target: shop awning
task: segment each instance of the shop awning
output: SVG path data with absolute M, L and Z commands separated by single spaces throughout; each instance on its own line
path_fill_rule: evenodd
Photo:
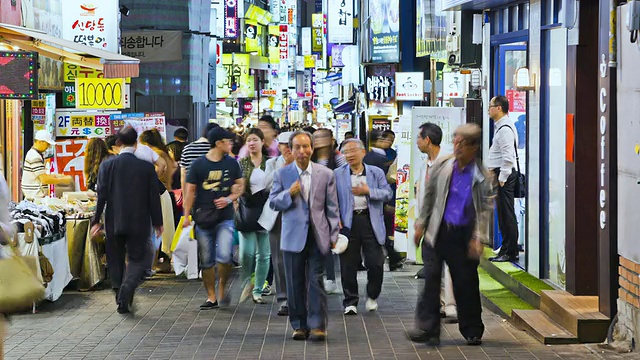
M 43 32 L 37 30 L 0 23 L 0 42 L 15 46 L 26 51 L 34 51 L 45 57 L 64 62 L 87 67 L 103 71 L 105 78 L 114 78 L 139 77 L 139 59 L 105 51 L 55 37 Z
M 336 106 L 334 110 L 335 113 L 351 113 L 354 111 L 355 107 L 355 103 L 352 101 L 346 101 Z

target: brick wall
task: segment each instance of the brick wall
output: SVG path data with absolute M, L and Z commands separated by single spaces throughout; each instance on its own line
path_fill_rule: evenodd
M 620 255 L 619 260 L 619 284 L 620 286 L 618 291 L 619 297 L 617 301 L 618 307 L 618 320 L 614 334 L 614 347 L 626 350 L 632 350 L 632 345 L 636 339 L 640 338 L 640 265 Z
M 620 286 L 619 291 L 619 298 L 636 308 L 640 308 L 640 264 L 637 264 L 621 256 L 619 258 L 620 262 L 619 271 L 619 282 Z

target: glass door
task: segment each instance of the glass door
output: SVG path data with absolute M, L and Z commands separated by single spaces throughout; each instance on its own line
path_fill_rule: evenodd
M 518 68 L 527 66 L 527 47 L 526 42 L 519 42 L 510 44 L 500 45 L 496 48 L 495 56 L 496 54 L 494 85 L 494 96 L 501 95 L 506 96 L 509 101 L 509 118 L 515 122 L 518 139 L 518 151 L 520 169 L 523 174 L 526 174 L 527 165 L 526 161 L 527 137 L 527 129 L 526 125 L 527 119 L 526 107 L 527 103 L 526 92 L 516 90 L 514 76 Z M 526 229 L 526 199 L 515 199 L 515 212 L 518 223 L 519 243 L 519 258 L 518 265 L 525 269 Z M 496 249 L 500 247 L 502 243 L 502 235 L 499 228 L 496 211 L 494 218 L 494 248 Z M 493 135 L 493 123 L 491 123 L 491 132 Z

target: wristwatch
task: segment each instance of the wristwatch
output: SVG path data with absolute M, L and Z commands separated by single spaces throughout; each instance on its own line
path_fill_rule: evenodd
M 225 198 L 227 202 L 227 204 L 231 204 L 233 202 L 229 197 L 225 197 Z

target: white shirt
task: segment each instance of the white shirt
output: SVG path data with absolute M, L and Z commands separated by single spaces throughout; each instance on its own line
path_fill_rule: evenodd
M 426 179 L 428 174 L 432 171 L 432 166 L 436 163 L 439 156 L 440 156 L 440 151 L 435 159 L 431 159 L 428 157 L 426 158 L 421 170 L 420 174 L 420 178 L 418 180 L 419 184 L 418 188 L 417 203 L 417 209 L 421 210 L 422 208 L 424 197 L 426 193 L 427 183 Z
M 363 195 L 358 196 L 354 195 L 354 210 L 364 210 L 368 209 L 368 203 L 367 196 Z M 366 177 L 363 173 L 357 174 L 351 173 L 351 183 L 352 187 L 357 187 L 357 186 L 366 184 Z
M 32 147 L 26 154 L 22 173 L 21 186 L 22 192 L 25 198 L 31 200 L 38 198 L 43 198 L 48 195 L 49 191 L 48 185 L 42 183 L 39 179 L 40 176 L 46 173 L 43 155 Z
M 506 115 L 502 118 L 494 123 L 494 132 L 493 143 L 490 148 L 488 156 L 485 163 L 489 169 L 500 169 L 499 182 L 506 182 L 516 164 L 516 149 L 514 146 L 514 141 L 517 147 L 517 141 L 515 125 L 513 121 Z M 500 130 L 503 125 L 505 127 Z
M 311 185 L 312 166 L 311 161 L 306 170 L 301 170 L 296 161 L 295 165 L 299 175 L 300 175 L 302 192 L 303 198 L 305 202 L 309 202 L 310 189 Z M 305 175 L 302 174 L 305 173 Z

